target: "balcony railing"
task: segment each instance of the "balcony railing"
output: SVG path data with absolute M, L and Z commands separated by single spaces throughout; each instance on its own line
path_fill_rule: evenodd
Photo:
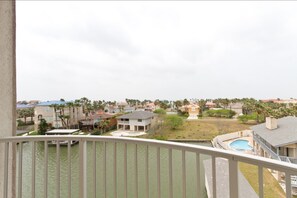
M 292 183 L 291 176 L 297 173 L 297 165 L 287 163 L 270 159 L 207 147 L 163 141 L 133 138 L 93 136 L 26 136 L 24 137 L 0 138 L 0 146 L 4 145 L 4 183 L 2 187 L 3 191 L 3 197 L 7 198 L 10 183 L 9 166 L 10 148 L 18 148 L 15 155 L 17 162 L 16 167 L 17 179 L 15 192 L 19 198 L 24 197 L 74 197 L 72 191 L 77 190 L 76 196 L 80 198 L 95 197 L 152 197 L 183 197 L 202 197 L 203 187 L 200 179 L 205 177 L 201 172 L 201 162 L 204 155 L 209 156 L 212 162 L 212 198 L 220 197 L 217 191 L 216 180 L 218 172 L 216 172 L 217 159 L 223 158 L 228 161 L 229 173 L 228 177 L 230 198 L 239 198 L 238 166 L 239 162 L 255 165 L 258 169 L 258 175 L 255 179 L 259 185 L 259 197 L 264 197 L 263 169 L 268 168 L 285 173 L 286 197 L 291 198 L 292 194 Z M 54 178 L 56 188 L 52 193 L 53 188 L 49 183 L 50 178 Z M 77 166 L 72 159 L 75 154 L 79 154 Z M 68 145 L 62 148 L 59 141 L 69 141 Z M 74 166 L 78 167 L 77 172 L 77 181 L 74 180 Z M 79 145 L 71 146 L 70 141 L 78 141 Z M 48 145 L 53 141 L 58 142 L 53 148 Z M 24 185 L 30 187 L 26 196 Z M 56 162 L 53 167 L 49 165 L 52 160 Z M 65 170 L 61 171 L 61 167 L 67 167 Z M 62 160 L 62 153 L 66 155 Z M 174 176 L 176 172 L 180 177 Z M 43 150 L 39 154 L 38 150 Z M 78 181 L 78 185 L 73 184 Z M 180 192 L 176 191 L 180 187 Z M 192 160 L 190 164 L 188 159 Z
M 129 124 L 129 121 L 124 121 L 118 120 L 117 123 L 120 124 Z
M 254 141 L 255 141 L 268 153 L 271 155 L 271 158 L 282 161 L 286 162 L 291 163 L 297 164 L 297 159 L 295 158 L 284 156 L 278 155 L 265 144 L 256 136 L 253 137 Z

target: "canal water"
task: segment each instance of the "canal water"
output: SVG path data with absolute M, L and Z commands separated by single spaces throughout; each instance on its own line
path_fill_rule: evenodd
M 97 197 L 103 197 L 104 190 L 103 181 L 104 176 L 103 171 L 103 144 L 97 141 L 96 146 L 96 174 L 93 173 L 93 160 L 92 143 L 88 143 L 87 148 L 87 181 L 88 197 L 93 197 L 94 175 L 96 179 Z M 28 198 L 32 196 L 31 191 L 32 144 L 30 143 L 23 143 L 23 198 Z M 186 184 L 187 198 L 196 198 L 196 156 L 194 153 L 186 152 Z M 175 198 L 182 198 L 182 151 L 172 150 L 173 168 L 173 193 Z M 36 143 L 36 197 L 43 197 L 44 187 L 44 143 Z M 157 147 L 149 147 L 149 197 L 153 198 L 158 197 L 157 176 Z M 56 147 L 48 147 L 48 198 L 56 197 L 56 188 L 57 184 L 56 171 Z M 71 194 L 73 198 L 79 198 L 79 144 L 72 146 L 71 153 L 71 185 L 72 189 Z M 114 197 L 114 178 L 113 174 L 114 154 L 114 143 L 106 143 L 106 159 L 107 197 Z M 131 198 L 135 197 L 135 167 L 134 163 L 135 149 L 135 145 L 127 144 L 127 169 L 128 191 L 128 197 Z M 137 145 L 138 167 L 138 197 L 142 198 L 146 197 L 145 162 L 145 152 L 146 146 Z M 160 149 L 161 164 L 160 168 L 161 176 L 161 198 L 169 197 L 169 184 L 168 149 Z M 116 147 L 117 159 L 117 197 L 124 197 L 124 173 L 123 169 L 124 165 L 124 144 L 118 142 Z M 68 196 L 68 168 L 67 147 L 60 147 L 60 160 L 61 172 L 60 176 L 61 190 L 60 195 L 63 198 Z M 203 155 L 201 157 L 201 186 L 203 197 L 207 197 L 204 182 L 204 172 L 202 164 L 203 159 L 209 158 Z M 210 144 L 202 143 L 205 146 L 210 146 Z M 201 143 L 193 143 L 200 145 Z

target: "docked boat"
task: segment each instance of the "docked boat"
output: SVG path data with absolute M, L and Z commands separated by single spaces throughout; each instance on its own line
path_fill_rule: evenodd
M 48 131 L 44 134 L 47 135 L 74 135 L 79 133 L 80 131 L 80 129 L 53 129 L 55 130 Z M 62 146 L 67 146 L 69 141 L 67 140 L 65 141 L 59 140 L 59 144 Z M 56 145 L 57 143 L 58 142 L 54 140 L 47 143 L 50 145 Z M 77 144 L 75 143 L 78 143 L 78 141 L 72 140 L 70 142 L 71 145 Z

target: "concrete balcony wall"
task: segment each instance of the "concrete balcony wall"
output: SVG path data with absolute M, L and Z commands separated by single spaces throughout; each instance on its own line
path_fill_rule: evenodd
M 11 136 L 15 135 L 16 131 L 16 57 L 16 52 L 15 43 L 16 38 L 15 30 L 16 32 L 15 7 L 15 0 L 11 0 L 9 1 L 0 1 L 0 72 L 0 97 L 1 95 L 0 104 L 0 118 L 1 122 L 0 127 L 0 137 L 4 137 Z M 9 180 L 7 193 L 8 197 L 15 197 L 15 195 L 9 192 L 13 192 L 15 191 L 11 188 L 15 188 L 15 158 L 13 157 L 15 153 L 15 147 L 13 146 L 9 148 L 9 161 L 8 178 Z M 1 163 L 0 168 L 0 186 L 2 187 L 3 182 L 5 174 L 3 165 Z M 5 158 L 4 151 L 4 144 L 1 144 L 0 149 L 0 161 L 3 162 Z M 5 193 L 3 188 L 0 189 L 1 197 Z

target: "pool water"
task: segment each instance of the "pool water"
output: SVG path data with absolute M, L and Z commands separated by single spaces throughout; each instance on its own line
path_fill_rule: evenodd
M 247 143 L 250 143 L 246 140 L 236 140 L 234 141 L 230 144 L 231 148 L 235 150 L 240 151 L 252 150 L 252 147 Z

